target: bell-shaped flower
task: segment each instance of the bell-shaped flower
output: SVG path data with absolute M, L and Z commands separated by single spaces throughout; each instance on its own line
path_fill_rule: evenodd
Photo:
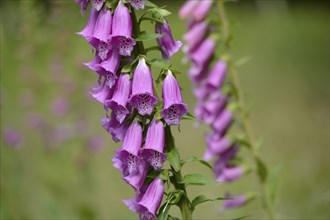
M 98 11 L 101 10 L 102 7 L 105 1 L 106 0 L 91 0 L 91 1 L 93 8 L 94 8 Z
M 147 161 L 155 170 L 157 170 L 161 169 L 166 158 L 166 155 L 164 154 L 165 134 L 163 125 L 161 121 L 158 121 L 154 120 L 150 123 L 146 136 L 145 144 L 144 146 L 141 150 L 141 157 Z
M 103 127 L 112 137 L 113 141 L 117 142 L 125 140 L 124 139 L 124 138 L 129 126 L 127 123 L 123 122 L 124 123 L 119 123 L 116 118 L 116 115 L 113 113 L 112 112 L 110 118 L 103 118 L 101 119 L 101 123 Z
M 186 104 L 182 102 L 182 97 L 179 85 L 177 81 L 170 70 L 168 70 L 167 75 L 164 80 L 162 88 L 162 95 L 164 102 L 164 108 L 160 113 L 163 118 L 168 125 L 179 125 L 182 118 L 182 117 L 188 113 L 188 109 Z
M 230 126 L 233 120 L 233 116 L 231 111 L 227 110 L 224 110 L 216 117 L 212 125 L 213 129 L 219 133 L 220 135 L 224 135 L 225 134 L 227 130 Z
M 136 10 L 144 9 L 145 5 L 147 1 L 148 0 L 127 0 L 127 2 L 131 4 L 132 7 Z
M 96 21 L 93 34 L 88 40 L 91 45 L 95 47 L 96 51 L 96 54 L 103 60 L 107 59 L 109 51 L 110 51 L 110 45 L 108 44 L 108 40 L 110 36 L 112 29 L 112 18 L 111 11 L 104 7 L 100 12 Z
M 140 191 L 141 187 L 142 187 L 146 177 L 148 170 L 148 166 L 146 162 L 142 160 L 141 160 L 138 167 L 138 172 L 135 174 L 128 175 L 123 177 L 124 180 L 137 191 Z
M 210 95 L 210 97 L 203 105 L 203 121 L 207 124 L 211 125 L 220 112 L 222 112 L 225 107 L 226 107 L 227 103 L 227 97 L 220 92 L 218 92 Z
M 107 84 L 107 80 L 105 80 L 102 85 L 100 85 L 97 87 L 92 89 L 89 93 L 92 97 L 104 105 L 106 100 L 111 99 L 111 98 L 113 94 L 113 89 L 111 89 L 105 84 Z
M 255 198 L 255 194 L 253 193 L 248 193 L 241 195 L 232 195 L 228 193 L 226 193 L 224 197 L 229 199 L 225 200 L 224 199 L 223 207 L 224 209 L 235 208 L 240 207 L 244 205 Z
M 182 42 L 180 41 L 174 41 L 170 27 L 165 18 L 163 21 L 165 23 L 161 24 L 157 23 L 155 27 L 155 31 L 157 34 L 161 34 L 165 35 L 161 37 L 156 39 L 159 46 L 160 46 L 162 54 L 163 59 L 169 60 L 171 56 L 172 56 L 177 52 L 178 52 L 181 46 L 182 46 Z
M 93 71 L 97 72 L 99 69 L 100 65 L 102 61 L 100 57 L 96 55 L 95 55 L 93 60 L 89 62 L 85 63 L 82 64 L 84 65 Z
M 142 198 L 138 203 L 137 210 L 139 214 L 140 219 L 144 219 L 147 220 L 152 219 L 156 219 L 156 213 L 159 208 L 163 198 L 164 192 L 164 184 L 162 180 L 158 177 L 153 180 L 144 194 Z
M 129 112 L 129 111 L 126 107 L 127 103 L 131 90 L 131 85 L 130 76 L 127 74 L 121 74 L 116 84 L 113 95 L 111 99 L 105 102 L 105 106 L 108 108 L 112 109 L 112 113 L 113 111 L 119 123 L 122 123 Z
M 196 68 L 198 68 L 202 69 L 209 61 L 212 57 L 213 56 L 216 44 L 214 40 L 210 38 L 207 38 L 198 45 L 196 49 L 189 53 L 188 55 L 191 59 Z
M 203 20 L 208 14 L 210 10 L 213 3 L 213 0 L 206 0 L 204 1 L 199 1 L 198 7 L 195 8 L 192 12 L 192 16 L 194 20 L 199 21 Z
M 226 63 L 220 60 L 216 62 L 214 66 L 210 72 L 206 82 L 206 87 L 211 91 L 209 92 L 214 92 L 220 89 L 222 86 L 225 79 L 227 70 L 227 66 Z
M 183 6 L 179 9 L 179 15 L 181 19 L 184 19 L 190 17 L 194 10 L 198 7 L 199 3 L 199 1 L 193 0 L 187 0 Z
M 112 30 L 112 34 L 110 38 L 110 46 L 118 48 L 120 56 L 121 55 L 126 56 L 130 56 L 134 46 L 136 44 L 135 40 L 131 37 L 132 35 L 132 20 L 128 8 L 126 8 L 122 0 L 120 0 L 116 9 L 114 13 Z
M 81 14 L 84 15 L 89 4 L 89 0 L 75 0 L 77 4 L 79 4 L 81 8 Z
M 152 113 L 154 106 L 158 101 L 158 99 L 154 96 L 153 87 L 153 80 L 152 75 L 150 69 L 146 63 L 145 59 L 141 58 L 134 72 L 132 84 L 132 92 L 131 96 L 129 100 L 130 105 L 138 110 L 139 114 L 144 115 L 149 115 Z
M 86 25 L 83 30 L 77 33 L 77 34 L 82 36 L 86 39 L 88 40 L 91 36 L 92 37 L 96 23 L 98 16 L 98 11 L 93 8 L 91 8 L 88 20 Z
M 185 40 L 186 44 L 184 48 L 184 51 L 187 52 L 194 50 L 203 40 L 206 34 L 208 27 L 208 25 L 205 21 L 198 23 L 191 27 L 191 29 L 184 35 L 183 39 Z
M 228 138 L 224 137 L 218 140 L 215 140 L 209 136 L 206 139 L 208 148 L 212 153 L 214 155 L 219 155 L 223 153 L 227 150 L 232 146 L 232 144 Z
M 110 89 L 111 88 L 115 85 L 117 77 L 116 73 L 118 69 L 120 62 L 120 56 L 117 49 L 113 49 L 111 50 L 110 50 L 108 58 L 101 63 L 99 65 L 96 71 L 97 71 L 100 76 L 104 77 L 107 81 L 107 85 Z
M 122 148 L 115 151 L 116 157 L 118 157 L 122 162 L 126 168 L 127 169 L 123 172 L 129 175 L 131 175 L 138 174 L 139 170 L 139 166 L 140 162 L 139 153 L 142 143 L 142 129 L 140 125 L 137 121 L 133 121 L 131 125 L 129 127 L 125 135 L 123 142 Z
M 204 63 L 200 65 L 192 63 L 192 65 L 188 72 L 188 74 L 194 83 L 198 85 L 199 84 L 205 84 L 203 80 L 207 76 L 209 65 L 210 60 L 207 60 L 206 63 Z
M 243 175 L 245 171 L 243 167 L 224 167 L 221 169 L 217 169 L 217 171 L 215 171 L 215 175 L 216 181 L 221 183 L 224 182 L 230 182 L 234 181 L 238 179 Z

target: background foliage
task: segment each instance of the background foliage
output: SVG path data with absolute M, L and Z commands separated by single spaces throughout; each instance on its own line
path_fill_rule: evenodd
M 46 1 L 1 1 L 1 94 L 1 174 L 0 219 L 58 219 L 135 218 L 135 214 L 129 211 L 121 201 L 131 197 L 133 192 L 120 178 L 120 173 L 113 168 L 111 158 L 116 145 L 101 127 L 99 120 L 103 113 L 102 107 L 88 96 L 88 89 L 95 81 L 95 75 L 81 64 L 93 58 L 85 41 L 73 33 L 82 30 L 88 16 L 81 17 L 78 5 L 71 1 L 58 0 Z M 321 1 L 270 1 L 250 1 L 239 3 L 227 3 L 228 15 L 232 21 L 234 55 L 239 58 L 249 55 L 252 59 L 239 69 L 242 85 L 251 104 L 252 120 L 255 133 L 264 139 L 262 153 L 270 167 L 281 166 L 278 193 L 275 208 L 275 216 L 280 219 L 329 219 L 329 5 Z M 208 128 L 194 129 L 192 121 L 183 121 L 180 132 L 174 133 L 182 158 L 192 155 L 200 157 L 204 151 L 203 134 Z M 248 215 L 252 218 L 262 217 L 259 203 L 253 202 L 240 209 L 220 214 L 221 201 L 200 205 L 194 214 L 196 219 L 207 218 L 215 219 Z M 191 197 L 202 194 L 212 197 L 222 196 L 227 189 L 236 194 L 248 191 L 258 191 L 254 176 L 250 175 L 231 185 L 223 185 L 199 187 L 189 186 L 188 190 Z M 184 73 L 179 78 L 184 89 L 183 95 L 191 110 L 196 100 L 190 91 L 190 82 Z M 23 136 L 19 145 L 11 146 L 6 142 L 4 133 L 8 128 L 16 130 Z M 175 37 L 180 38 L 185 24 L 174 14 L 168 17 Z M 208 169 L 193 163 L 185 166 L 183 172 L 202 172 L 212 175 Z M 188 67 L 180 63 L 184 54 L 180 53 L 173 58 L 174 67 L 185 72 Z M 174 13 L 182 3 L 181 1 L 162 1 Z M 59 115 L 56 106 L 62 110 Z

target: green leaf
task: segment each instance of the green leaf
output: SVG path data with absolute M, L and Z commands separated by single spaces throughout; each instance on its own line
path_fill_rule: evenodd
M 189 112 L 184 116 L 181 118 L 184 120 L 195 120 L 196 119 L 194 115 Z
M 184 183 L 186 185 L 202 185 L 213 184 L 216 182 L 212 179 L 211 179 L 199 174 L 188 174 L 183 177 L 182 183 Z
M 271 171 L 267 180 L 266 187 L 266 193 L 269 203 L 270 201 L 271 207 L 274 203 L 276 198 L 276 193 L 278 184 L 279 174 L 281 170 L 281 166 L 274 167 Z
M 143 31 L 141 32 L 140 32 L 138 36 L 134 39 L 137 41 L 147 41 L 156 39 L 161 37 L 165 35 L 164 34 L 160 34 L 152 33 L 144 31 Z
M 184 191 L 180 190 L 176 190 L 174 191 L 169 193 L 168 198 L 170 198 L 169 203 L 169 204 L 173 205 L 177 204 L 180 200 L 182 196 L 184 193 Z
M 251 215 L 246 215 L 248 216 L 244 216 L 232 219 L 230 220 L 242 220 L 247 218 Z
M 162 205 L 159 210 L 158 217 L 159 220 L 167 220 L 168 218 L 170 207 L 169 203 L 168 202 L 168 201 Z
M 261 182 L 265 182 L 267 178 L 268 173 L 267 169 L 265 165 L 260 158 L 255 158 L 257 167 L 257 173 Z
M 210 201 L 223 200 L 228 200 L 228 198 L 224 198 L 220 197 L 213 199 L 208 198 L 204 195 L 200 195 L 196 197 L 192 200 L 192 209 L 194 210 L 196 206 L 202 203 Z
M 163 169 L 165 170 L 161 170 L 160 174 L 160 178 L 165 181 L 167 181 L 168 180 L 170 175 L 170 171 L 167 169 Z
M 198 158 L 193 156 L 189 156 L 189 157 L 183 160 L 181 160 L 181 166 L 182 166 L 187 163 L 190 162 L 196 161 L 201 163 L 203 165 L 209 168 L 213 171 L 213 169 L 212 165 L 211 165 L 207 162 L 203 160 L 199 159 Z
M 179 171 L 181 167 L 180 163 L 180 159 L 179 154 L 176 148 L 174 148 L 174 149 L 170 151 L 170 152 L 166 154 L 166 159 L 170 164 L 177 173 Z
M 164 17 L 173 14 L 171 12 L 165 9 L 159 8 L 157 8 L 156 11 L 159 12 L 160 15 Z

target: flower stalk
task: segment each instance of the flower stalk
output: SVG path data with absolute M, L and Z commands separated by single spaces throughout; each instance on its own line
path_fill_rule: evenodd
M 239 105 L 238 112 L 242 121 L 243 126 L 243 130 L 245 134 L 247 140 L 250 146 L 249 148 L 255 161 L 257 168 L 261 160 L 259 154 L 258 150 L 254 141 L 253 131 L 250 122 L 249 114 L 245 111 L 246 107 L 243 93 L 238 74 L 236 65 L 230 59 L 229 53 L 230 47 L 230 34 L 229 23 L 226 15 L 225 6 L 225 0 L 217 1 L 219 12 L 220 19 L 221 21 L 220 28 L 222 35 L 222 42 L 224 46 L 225 52 L 228 58 L 229 74 L 231 77 L 234 89 L 236 92 L 234 96 L 236 100 Z M 264 207 L 268 215 L 268 219 L 273 219 L 272 209 L 266 197 L 266 193 L 265 180 L 259 175 L 259 182 L 261 197 L 262 207 Z

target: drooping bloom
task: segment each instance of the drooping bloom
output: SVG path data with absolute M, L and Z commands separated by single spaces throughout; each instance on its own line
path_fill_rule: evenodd
M 227 66 L 226 68 L 226 63 L 220 60 L 218 61 L 217 61 L 208 76 L 206 84 L 207 89 L 209 89 L 211 93 L 212 92 L 219 90 L 222 86 L 226 76 L 226 72 Z
M 164 22 L 163 24 L 159 24 L 157 23 L 155 27 L 155 32 L 159 34 L 163 34 L 164 36 L 157 38 L 157 42 L 161 49 L 163 59 L 169 60 L 171 56 L 172 56 L 177 52 L 178 52 L 181 46 L 182 46 L 182 42 L 180 41 L 174 41 L 170 27 L 167 22 L 165 18 L 163 21 Z
M 110 89 L 107 85 L 107 80 L 105 80 L 102 84 L 97 87 L 92 88 L 92 89 L 89 93 L 92 97 L 104 105 L 106 100 L 111 99 L 113 93 L 113 89 Z
M 98 11 L 93 8 L 91 8 L 89 16 L 88 21 L 85 27 L 82 31 L 78 32 L 77 34 L 82 36 L 86 39 L 88 40 L 88 38 L 92 37 L 96 23 L 98 16 Z
M 145 5 L 147 1 L 148 0 L 127 0 L 127 2 L 131 4 L 131 5 L 135 10 L 144 9 Z
M 184 5 L 180 8 L 179 13 L 180 18 L 183 19 L 188 18 L 192 14 L 196 7 L 198 7 L 199 3 L 199 1 L 191 0 L 187 0 L 189 1 L 186 1 Z
M 152 219 L 156 219 L 156 213 L 159 208 L 160 205 L 164 194 L 164 184 L 161 179 L 158 177 L 153 180 L 144 194 L 142 198 L 138 203 L 137 206 L 137 210 L 140 215 L 140 218 L 143 219 L 147 220 Z
M 241 167 L 224 167 L 220 170 L 222 171 L 216 171 L 215 175 L 216 177 L 216 181 L 220 182 L 231 182 L 240 178 L 244 173 L 244 169 Z M 216 167 L 216 164 L 215 165 Z
M 188 52 L 193 50 L 201 43 L 205 36 L 208 28 L 208 24 L 205 22 L 200 22 L 193 26 L 183 37 L 186 43 L 186 45 L 184 49 L 185 52 Z
M 199 1 L 198 7 L 195 7 L 193 11 L 192 12 L 192 16 L 194 20 L 199 21 L 203 20 L 208 14 L 213 3 L 213 0 L 205 0 L 203 1 Z
M 126 169 L 123 173 L 127 173 L 129 175 L 133 175 L 138 174 L 139 170 L 139 166 L 140 162 L 139 153 L 142 143 L 142 129 L 140 125 L 137 121 L 133 121 L 126 133 L 123 142 L 122 148 L 115 151 L 116 156 L 124 165 Z
M 213 56 L 216 44 L 214 40 L 210 38 L 207 38 L 194 50 L 188 54 L 196 68 L 198 68 L 202 69 L 208 62 L 211 58 Z
M 225 196 L 225 198 L 228 198 L 228 200 L 224 200 L 224 208 L 229 209 L 227 208 L 232 208 L 239 207 L 245 204 L 247 200 L 246 196 L 244 195 L 231 195 L 228 193 L 226 193 Z
M 109 38 L 112 30 L 112 20 L 111 11 L 104 7 L 100 12 L 96 21 L 93 34 L 88 40 L 90 44 L 94 46 L 96 50 L 96 54 L 103 60 L 107 59 L 109 50 L 110 50 L 110 46 L 108 43 Z
M 97 71 L 99 74 L 99 75 L 104 77 L 107 81 L 107 86 L 111 89 L 114 85 L 116 81 L 117 77 L 116 73 L 118 69 L 120 62 L 120 56 L 117 49 L 112 49 L 108 54 L 108 58 L 98 65 Z
M 164 102 L 164 108 L 160 113 L 163 118 L 168 125 L 179 125 L 182 118 L 182 117 L 188 113 L 188 109 L 186 104 L 182 102 L 182 97 L 179 85 L 177 81 L 170 70 L 168 70 L 167 75 L 164 80 L 162 90 L 162 95 Z
M 140 191 L 140 190 L 142 187 L 148 171 L 148 166 L 146 162 L 142 160 L 141 160 L 138 167 L 138 172 L 135 174 L 127 175 L 123 177 L 124 181 L 126 182 L 133 187 L 136 191 Z
M 132 23 L 131 16 L 128 10 L 125 6 L 123 2 L 124 1 L 119 1 L 118 5 L 114 13 L 112 30 L 112 34 L 110 40 L 110 46 L 118 48 L 120 56 L 121 55 L 126 56 L 130 56 L 134 46 L 136 44 L 135 40 L 131 37 L 132 35 Z
M 131 90 L 131 85 L 130 76 L 127 74 L 121 74 L 118 80 L 117 81 L 114 91 L 114 93 L 111 99 L 105 102 L 105 106 L 113 110 L 111 111 L 114 112 L 119 123 L 122 123 L 129 112 L 129 111 L 126 107 L 127 103 Z
M 105 1 L 106 0 L 91 0 L 93 8 L 94 8 L 98 11 L 101 10 L 102 7 Z
M 81 7 L 81 11 L 82 15 L 84 15 L 87 8 L 89 4 L 89 0 L 76 0 L 76 3 L 80 5 Z
M 153 87 L 153 80 L 152 75 L 150 69 L 146 63 L 145 59 L 141 58 L 134 72 L 132 86 L 132 93 L 129 102 L 132 106 L 138 110 L 139 114 L 144 115 L 149 115 L 152 113 L 154 106 L 158 101 L 158 99 L 154 96 Z
M 113 113 L 112 112 L 110 118 L 103 118 L 101 119 L 101 123 L 103 127 L 112 137 L 113 141 L 117 142 L 125 140 L 124 139 L 124 138 L 129 126 L 127 123 L 123 122 L 124 123 L 119 123 L 116 118 L 116 115 Z
M 92 61 L 83 63 L 83 65 L 84 65 L 93 71 L 97 72 L 98 70 L 99 72 L 100 65 L 102 61 L 102 59 L 98 56 L 96 55 Z
M 203 109 L 203 122 L 210 125 L 212 124 L 219 113 L 223 111 L 227 104 L 227 97 L 220 92 L 218 92 L 210 95 L 210 97 L 205 103 L 204 102 L 202 107 Z
M 166 156 L 163 151 L 164 151 L 165 135 L 164 128 L 162 122 L 160 121 L 153 120 L 149 125 L 146 137 L 144 148 L 141 149 L 141 157 L 147 161 L 155 170 L 157 170 L 161 169 L 166 158 Z
M 226 133 L 227 130 L 231 124 L 233 120 L 233 116 L 231 111 L 227 110 L 225 110 L 219 114 L 214 121 L 212 125 L 212 126 L 218 133 L 222 135 Z

